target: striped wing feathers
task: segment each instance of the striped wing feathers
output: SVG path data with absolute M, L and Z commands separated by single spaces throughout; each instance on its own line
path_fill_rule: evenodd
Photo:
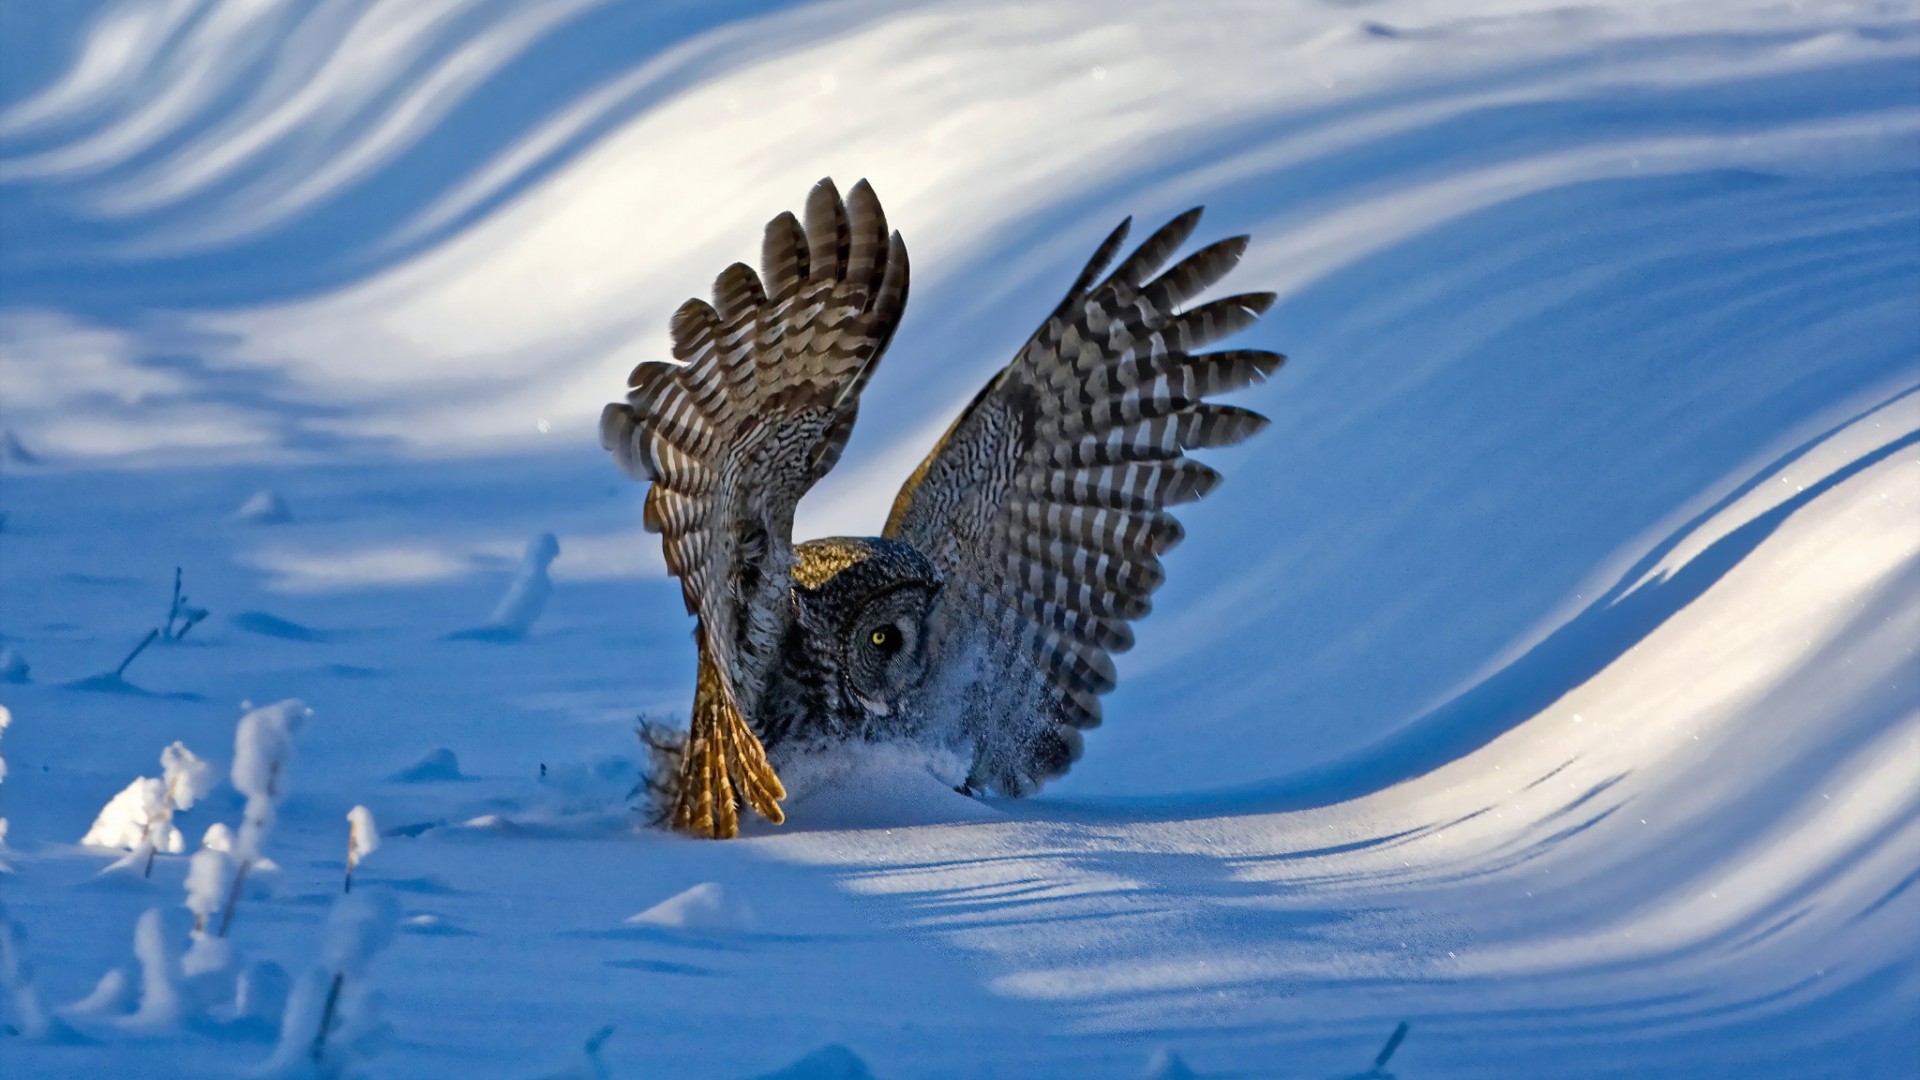
M 1279 354 L 1252 350 L 1200 351 L 1252 324 L 1274 302 L 1271 293 L 1239 294 L 1188 308 L 1187 303 L 1219 281 L 1240 260 L 1248 240 L 1239 236 L 1204 247 L 1160 272 L 1199 223 L 1197 208 L 1163 226 L 1102 278 L 1126 238 L 1127 222 L 1110 234 L 1050 317 L 956 423 L 898 497 L 885 534 L 920 546 L 952 580 L 970 581 L 990 622 L 1023 645 L 1029 661 L 1050 679 L 1063 721 L 1087 728 L 1100 722 L 1099 697 L 1115 684 L 1111 656 L 1133 645 L 1129 622 L 1148 613 L 1151 595 L 1165 579 L 1160 559 L 1184 534 L 1167 509 L 1202 497 L 1218 483 L 1219 473 L 1185 456 L 1189 451 L 1238 443 L 1266 426 L 1258 414 L 1206 400 L 1264 380 L 1285 361 Z M 1004 772 L 1005 786 L 1028 786 L 1069 762 L 1037 760 Z
M 692 831 L 731 835 L 735 794 L 775 818 L 780 788 L 746 719 L 787 618 L 793 511 L 802 494 L 835 464 L 854 423 L 858 398 L 903 314 L 910 276 L 905 248 L 864 179 L 843 199 L 830 181 L 823 180 L 808 197 L 804 223 L 782 212 L 765 227 L 760 274 L 744 264 L 729 265 L 715 280 L 711 302 L 688 299 L 669 321 L 673 362 L 643 362 L 631 373 L 626 401 L 607 405 L 600 424 L 603 444 L 628 474 L 650 484 L 644 524 L 661 535 L 667 567 L 681 580 L 686 608 L 696 616 L 701 668 L 676 821 Z

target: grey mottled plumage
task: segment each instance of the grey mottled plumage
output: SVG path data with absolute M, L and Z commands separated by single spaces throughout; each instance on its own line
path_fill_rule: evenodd
M 732 835 L 738 799 L 779 821 L 777 764 L 797 747 L 819 741 L 921 734 L 970 754 L 972 784 L 1021 795 L 1070 766 L 1115 679 L 1111 656 L 1132 646 L 1131 627 L 1164 577 L 1160 559 L 1183 535 L 1167 508 L 1206 495 L 1220 476 L 1184 453 L 1239 442 L 1266 425 L 1257 414 L 1205 400 L 1264 379 L 1284 361 L 1274 352 L 1198 350 L 1251 324 L 1272 303 L 1272 294 L 1245 294 L 1187 307 L 1239 261 L 1246 237 L 1217 242 L 1160 271 L 1199 223 L 1198 208 L 1171 221 L 1103 277 L 1126 237 L 1128 222 L 1111 233 L 1051 316 L 965 410 L 900 492 L 881 538 L 791 542 L 793 507 L 844 448 L 859 398 L 905 309 L 907 253 L 863 180 L 844 203 L 829 180 L 809 196 L 805 229 L 788 213 L 768 224 L 763 280 L 738 263 L 716 281 L 714 306 L 691 300 L 673 318 L 674 362 L 636 367 L 626 402 L 607 406 L 602 440 L 634 478 L 653 482 L 646 509 L 697 622 L 700 663 L 693 720 L 672 783 L 673 823 L 701 835 Z

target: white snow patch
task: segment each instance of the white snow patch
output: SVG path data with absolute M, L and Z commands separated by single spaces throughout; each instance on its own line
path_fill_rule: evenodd
M 233 519 L 239 522 L 268 525 L 289 523 L 293 518 L 287 502 L 276 492 L 269 490 L 261 490 L 249 497 L 233 514 Z
M 228 890 L 234 868 L 225 848 L 215 848 L 209 844 L 204 846 L 191 857 L 184 884 L 187 895 L 184 905 L 195 916 L 195 933 L 202 934 L 208 928 L 211 916 L 218 908 Z
M 478 569 L 492 545 L 419 542 L 375 543 L 323 550 L 272 547 L 243 557 L 248 564 L 272 575 L 267 585 L 277 593 L 306 594 L 344 590 L 405 587 L 445 581 L 467 576 Z
M 1180 1056 L 1169 1049 L 1163 1048 L 1153 1052 L 1140 1076 L 1140 1080 L 1194 1080 L 1195 1074 Z
M 215 779 L 212 767 L 193 753 L 181 742 L 176 741 L 163 750 L 161 758 L 165 791 L 172 810 L 183 812 L 189 810 L 211 790 Z
M 353 875 L 360 862 L 380 846 L 378 827 L 372 812 L 363 805 L 356 805 L 348 811 L 349 836 L 348 851 L 346 862 L 346 879 L 350 890 Z
M 184 850 L 183 836 L 173 822 L 174 812 L 188 810 L 211 789 L 214 774 L 210 766 L 177 740 L 161 752 L 162 779 L 138 777 L 104 806 L 81 842 L 85 846 L 125 849 L 134 855 L 108 869 L 129 865 L 148 850 L 175 854 Z
M 183 839 L 178 829 L 169 822 L 170 810 L 164 783 L 160 779 L 141 777 L 132 781 L 104 806 L 80 842 L 86 846 L 135 851 L 148 846 L 165 853 L 180 853 L 184 848 Z
M 124 1016 L 133 1010 L 135 999 L 135 988 L 125 968 L 116 967 L 107 971 L 86 996 L 58 1009 L 61 1016 L 77 1019 L 110 1018 Z
M 413 764 L 389 776 L 390 781 L 398 783 L 427 783 L 457 781 L 465 779 L 461 772 L 458 758 L 454 751 L 445 747 L 438 747 L 429 751 Z
M 84 324 L 62 313 L 14 310 L 0 313 L 0 398 L 46 456 L 76 461 L 140 457 L 151 463 L 157 456 L 193 452 L 202 462 L 229 452 L 266 450 L 277 439 L 271 420 L 236 406 L 197 399 L 188 376 L 142 361 L 146 346 L 128 333 Z M 16 465 L 34 463 L 41 455 L 29 451 L 12 428 L 0 432 L 0 461 Z M 152 406 L 158 399 L 168 402 L 164 409 Z
M 865 1061 L 843 1044 L 830 1044 L 808 1054 L 786 1067 L 762 1076 L 758 1080 L 871 1080 L 872 1074 Z
M 178 982 L 178 960 L 161 909 L 149 909 L 141 915 L 135 927 L 134 950 L 141 967 L 140 1000 L 135 1012 L 119 1021 L 123 1026 L 146 1030 L 168 1029 L 179 1021 L 183 1013 L 183 1003 Z
M 356 864 L 377 849 L 380 845 L 378 826 L 372 812 L 363 805 L 355 805 L 348 813 L 350 838 L 349 843 L 349 866 Z
M 547 571 L 560 552 L 560 545 L 552 533 L 543 533 L 528 542 L 517 575 L 488 620 L 490 625 L 515 634 L 525 635 L 543 611 L 553 588 Z
M 727 933 L 753 930 L 756 922 L 753 910 L 743 897 L 717 882 L 706 882 L 691 887 L 625 920 L 628 925 L 647 925 L 709 933 Z
M 237 728 L 231 778 L 235 788 L 247 797 L 242 825 L 236 838 L 234 856 L 243 863 L 260 858 L 264 841 L 273 828 L 280 802 L 284 799 L 289 785 L 287 771 L 293 754 L 292 737 L 311 712 L 301 701 L 289 699 L 253 710 L 243 716 Z
M 183 976 L 190 978 L 226 972 L 233 966 L 235 954 L 232 942 L 228 939 L 200 932 L 192 937 L 187 950 L 180 959 L 180 970 Z

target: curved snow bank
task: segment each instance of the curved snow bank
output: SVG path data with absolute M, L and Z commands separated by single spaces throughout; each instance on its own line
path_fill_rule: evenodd
M 850 885 L 977 952 L 1002 993 L 1066 1008 L 1094 1030 L 1205 1029 L 1221 1023 L 1223 996 L 1246 1044 L 1289 1043 L 1413 1016 L 1424 1068 L 1508 1070 L 1550 1039 L 1556 1056 L 1528 1075 L 1741 1074 L 1742 1068 L 1883 1076 L 1913 1049 L 1902 1027 L 1920 1002 L 1911 962 L 1920 942 L 1910 890 L 1920 855 L 1920 679 L 1915 678 L 1920 599 L 1920 395 L 1904 395 L 1826 436 L 1726 499 L 1673 546 L 1645 554 L 1611 604 L 1630 606 L 1637 590 L 1681 590 L 1685 596 L 1584 680 L 1481 748 L 1386 790 L 1314 810 L 1266 811 L 1271 792 L 1217 799 L 1210 810 L 1138 800 L 1126 808 L 924 834 L 877 859 L 871 845 L 819 834 L 796 839 L 790 852 L 840 867 Z

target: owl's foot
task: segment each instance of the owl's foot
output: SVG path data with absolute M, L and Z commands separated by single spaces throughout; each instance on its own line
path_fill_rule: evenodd
M 724 840 L 738 832 L 738 802 L 742 802 L 777 825 L 785 820 L 778 801 L 787 795 L 761 744 L 731 700 L 719 685 L 698 687 L 693 719 L 679 755 L 671 820 L 672 827 L 700 836 Z M 701 674 L 703 684 L 709 677 L 718 682 L 717 672 L 703 663 Z

